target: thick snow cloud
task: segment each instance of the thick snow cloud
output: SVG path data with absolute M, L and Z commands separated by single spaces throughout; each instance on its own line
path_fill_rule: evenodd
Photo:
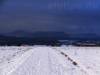
M 62 31 L 74 33 L 84 33 L 82 32 L 89 33 L 91 32 L 99 34 L 100 26 L 100 1 L 98 0 L 7 0 L 7 1 L 5 0 L 4 4 L 0 8 L 0 33 L 7 32 L 11 32 L 16 30 L 20 30 L 35 31 Z

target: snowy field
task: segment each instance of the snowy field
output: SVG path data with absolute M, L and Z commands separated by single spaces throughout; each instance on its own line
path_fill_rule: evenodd
M 100 75 L 100 47 L 83 47 L 65 46 L 58 47 L 42 46 L 22 46 L 18 47 L 14 46 L 8 47 L 10 46 L 3 46 L 5 47 L 0 47 L 0 75 Z

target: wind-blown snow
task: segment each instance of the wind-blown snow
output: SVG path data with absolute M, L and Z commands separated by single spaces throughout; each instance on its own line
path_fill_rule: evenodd
M 38 46 L 31 46 L 21 47 L 17 47 L 11 46 L 13 47 L 9 47 L 5 46 L 7 47 L 0 47 L 0 75 L 100 75 L 100 58 L 99 60 L 100 54 L 100 48 L 98 47 L 78 47 L 66 46 L 56 47 Z

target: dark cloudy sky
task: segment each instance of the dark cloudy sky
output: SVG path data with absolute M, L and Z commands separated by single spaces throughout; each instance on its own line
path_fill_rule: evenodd
M 18 30 L 22 30 L 34 32 L 35 31 L 62 31 L 70 33 L 94 33 L 100 35 L 100 0 L 1 0 L 0 7 L 0 33 L 7 33 Z

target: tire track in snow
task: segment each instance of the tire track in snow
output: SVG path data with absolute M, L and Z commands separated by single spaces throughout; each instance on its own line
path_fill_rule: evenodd
M 53 50 L 50 48 L 52 50 L 49 50 L 48 55 L 48 56 L 50 67 L 51 74 L 49 75 L 56 75 L 54 74 L 59 75 L 67 75 L 63 73 L 67 72 L 65 69 L 66 68 L 62 66 L 64 65 L 60 62 L 59 61 L 58 59 L 60 58 L 58 54 Z M 60 59 L 60 61 L 63 61 L 63 59 Z M 65 71 L 66 72 L 64 72 L 64 71 Z
M 38 49 L 33 49 L 34 51 L 34 53 L 30 55 L 30 56 L 26 61 L 25 60 L 26 64 L 22 64 L 21 66 L 20 66 L 23 70 L 23 74 L 21 72 L 21 70 L 16 71 L 19 72 L 21 73 L 17 73 L 15 72 L 11 75 L 46 75 L 50 75 L 50 70 L 48 69 L 50 69 L 49 65 L 51 66 L 53 66 L 49 64 L 48 58 L 48 48 L 44 47 L 46 48 L 38 47 L 36 48 Z M 33 70 L 35 72 L 29 71 L 33 69 Z M 24 67 L 22 65 L 26 66 L 23 68 L 21 67 Z M 42 51 L 42 49 L 43 49 L 43 50 Z M 46 49 L 46 50 L 45 51 L 45 49 Z M 34 64 L 33 65 L 33 63 L 34 63 Z M 30 66 L 29 67 L 29 65 L 30 65 Z M 32 67 L 33 67 L 33 68 L 32 69 Z M 31 69 L 30 70 L 30 68 L 31 68 Z M 28 69 L 28 70 L 27 71 L 27 69 Z M 26 73 L 25 74 L 25 72 L 26 72 Z M 28 74 L 28 72 L 29 72 L 29 73 Z M 16 74 L 15 74 L 15 73 L 16 73 Z
M 67 60 L 71 62 L 73 65 L 77 67 L 85 73 L 89 75 L 96 75 L 96 73 L 95 73 L 91 70 L 88 69 L 77 60 L 74 59 L 74 56 L 72 56 L 64 51 L 63 50 L 62 51 L 60 47 L 60 49 L 58 48 L 52 48 L 54 49 L 59 52 L 60 52 L 60 54 L 67 58 Z
M 1 75 L 74 75 L 72 74 L 68 74 L 68 66 L 71 66 L 67 64 L 66 63 L 66 58 L 68 57 L 71 64 L 73 65 L 73 60 L 74 60 L 73 57 L 72 58 L 69 54 L 67 55 L 66 56 L 64 52 L 62 53 L 61 54 L 62 50 L 57 49 L 59 48 L 47 47 L 38 47 L 34 48 L 24 54 L 22 55 L 24 56 L 14 59 L 16 61 L 10 64 L 11 68 L 10 66 L 10 69 L 8 64 L 5 68 L 7 69 L 3 69 L 6 71 L 4 71 L 5 73 Z M 77 67 L 85 72 L 86 72 L 86 73 L 81 75 L 87 75 L 85 74 L 88 73 L 88 75 L 91 75 L 87 71 L 89 70 L 83 68 L 80 64 L 79 62 L 74 61 L 74 62 L 74 66 Z M 76 62 L 77 64 L 76 66 L 75 64 Z M 9 68 L 6 68 L 7 67 Z
M 20 58 L 19 56 L 14 58 L 14 59 L 11 60 L 11 62 L 9 61 L 11 63 L 5 63 L 2 71 L 2 75 L 9 75 L 19 67 L 29 56 L 30 53 L 31 55 L 32 51 L 31 49 L 27 51 L 25 49 L 25 54 L 24 52 Z M 22 61 L 22 59 L 23 59 L 23 60 Z M 12 61 L 13 61 L 13 62 L 12 63 Z M 19 62 L 20 62 L 20 63 L 19 64 Z
M 32 52 L 28 53 L 28 58 L 26 59 L 25 60 L 22 64 L 21 62 L 19 67 L 18 65 L 19 68 L 14 68 L 16 69 L 12 70 L 13 72 L 8 73 L 10 74 L 4 74 L 6 75 L 67 75 L 67 73 L 66 69 L 67 71 L 66 66 L 68 66 L 64 64 L 65 60 L 64 61 L 61 57 L 60 59 L 59 53 L 58 55 L 54 50 L 51 49 L 53 48 L 45 47 L 38 47 L 36 48 L 30 51 Z M 65 73 L 66 71 L 66 74 Z

